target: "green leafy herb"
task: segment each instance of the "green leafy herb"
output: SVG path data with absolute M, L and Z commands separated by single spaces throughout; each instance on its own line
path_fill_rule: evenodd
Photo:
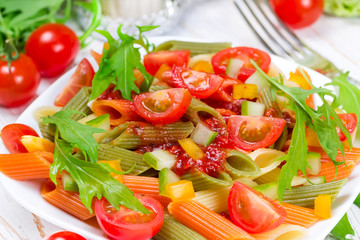
M 77 184 L 79 189 L 79 196 L 84 205 L 89 209 L 90 213 L 93 211 L 91 207 L 93 197 L 96 196 L 99 200 L 104 196 L 113 207 L 118 210 L 120 204 L 130 209 L 144 213 L 149 213 L 149 211 L 144 207 L 127 187 L 116 180 L 110 175 L 109 167 L 107 167 L 102 164 L 88 162 L 77 159 L 72 155 L 73 145 L 55 136 L 55 143 L 54 160 L 50 170 L 50 177 L 56 185 L 56 179 L 57 173 L 65 170 L 70 174 Z
M 348 73 L 340 75 L 339 76 L 333 79 L 331 83 L 325 84 L 327 85 L 331 85 L 337 87 L 338 87 L 338 93 L 337 97 L 333 103 L 333 107 L 335 108 L 340 106 L 349 113 L 355 113 L 358 118 L 360 117 L 360 89 L 348 82 L 347 79 Z M 358 121 L 357 124 L 358 128 L 360 128 L 360 121 Z
M 305 131 L 305 125 L 306 121 L 309 121 L 306 114 L 304 114 L 304 110 L 302 108 L 290 101 L 289 104 L 289 108 L 295 112 L 296 117 L 296 122 L 293 131 L 291 141 L 288 152 L 288 154 L 280 158 L 281 161 L 286 161 L 281 170 L 279 178 L 278 197 L 281 202 L 283 196 L 286 188 L 291 188 L 291 184 L 293 177 L 297 175 L 298 169 L 305 174 L 305 170 L 309 165 L 307 159 L 307 150 L 308 150 Z
M 280 75 L 280 83 L 277 78 L 272 78 L 267 75 L 252 61 L 252 62 L 255 67 L 272 85 L 275 89 L 279 90 L 288 97 L 290 101 L 289 108 L 295 112 L 296 118 L 296 122 L 294 130 L 292 134 L 291 142 L 288 154 L 280 159 L 286 161 L 285 165 L 282 168 L 279 180 L 278 198 L 281 201 L 286 188 L 291 188 L 291 182 L 293 177 L 297 175 L 298 169 L 306 175 L 305 169 L 308 164 L 306 155 L 307 153 L 307 147 L 305 131 L 305 124 L 313 130 L 317 134 L 320 144 L 324 151 L 330 158 L 333 162 L 335 167 L 345 162 L 336 162 L 337 150 L 340 150 L 344 157 L 344 147 L 339 138 L 336 128 L 337 126 L 345 134 L 351 146 L 351 138 L 349 133 L 342 121 L 338 116 L 331 105 L 325 100 L 325 95 L 333 98 L 334 102 L 338 101 L 336 97 L 331 90 L 323 88 L 314 88 L 310 90 L 306 90 L 299 88 L 283 86 Z M 318 94 L 322 100 L 323 103 L 316 111 L 308 106 L 305 101 L 310 94 Z
M 113 83 L 115 86 L 114 90 L 120 90 L 124 99 L 131 100 L 131 92 L 134 91 L 137 93 L 141 92 L 135 84 L 136 79 L 133 72 L 134 69 L 138 69 L 143 75 L 145 80 L 142 86 L 142 90 L 147 90 L 151 83 L 152 78 L 146 71 L 144 66 L 141 61 L 140 49 L 135 44 L 142 46 L 146 51 L 150 51 L 151 45 L 142 33 L 157 28 L 153 26 L 146 26 L 138 27 L 140 33 L 138 37 L 136 38 L 132 36 L 122 33 L 120 25 L 117 31 L 119 39 L 115 40 L 107 31 L 97 31 L 108 39 L 109 48 L 103 50 L 103 56 L 99 65 L 99 69 L 93 79 L 93 88 L 90 100 L 94 99 L 107 89 Z
M 360 193 L 355 200 L 354 203 L 356 206 L 360 207 Z
M 331 233 L 331 235 L 337 239 L 341 240 L 345 240 L 352 239 L 352 238 L 348 238 L 347 239 L 348 235 L 353 235 L 353 237 L 355 236 L 355 233 L 348 219 L 348 217 L 346 213 L 345 214 L 342 218 L 332 230 Z M 353 238 L 354 239 L 356 238 Z
M 92 126 L 85 125 L 71 119 L 71 115 L 75 113 L 79 113 L 80 112 L 69 109 L 68 109 L 57 112 L 52 116 L 44 117 L 42 123 L 50 123 L 55 124 L 63 139 L 72 144 L 72 146 L 80 149 L 84 154 L 84 155 L 89 157 L 90 162 L 95 163 L 97 160 L 97 153 L 98 155 L 97 149 L 99 145 L 94 138 L 92 134 L 97 133 L 106 132 L 105 130 L 91 127 Z

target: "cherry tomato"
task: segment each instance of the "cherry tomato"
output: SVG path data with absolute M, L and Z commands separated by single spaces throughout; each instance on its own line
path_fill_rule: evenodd
M 190 57 L 190 51 L 186 50 L 175 50 L 173 51 L 165 51 L 153 52 L 148 54 L 144 56 L 144 65 L 148 73 L 149 73 L 154 76 L 157 71 L 158 71 L 162 64 L 166 64 L 168 66 L 172 68 L 174 66 L 182 66 L 186 67 L 188 64 Z
M 265 196 L 251 188 L 239 182 L 235 181 L 230 191 L 228 199 L 228 204 L 229 214 L 233 223 L 240 227 L 249 233 L 260 233 L 268 231 L 273 229 L 279 226 L 285 220 L 286 216 L 286 212 L 281 206 Z
M 75 33 L 68 27 L 62 24 L 53 23 L 49 23 L 41 26 L 30 35 L 26 43 L 25 50 L 26 54 L 32 58 L 38 67 L 43 77 L 54 77 L 60 74 L 71 64 L 78 53 L 80 48 L 80 43 Z
M 227 102 L 231 102 L 234 101 L 233 96 L 232 98 L 233 90 L 233 85 L 243 84 L 242 83 L 242 82 L 236 79 L 226 78 L 225 78 L 222 84 L 218 90 L 212 95 L 208 98 L 213 99 Z
M 274 143 L 280 136 L 286 124 L 286 120 L 279 118 L 260 117 L 246 116 L 241 116 L 237 115 L 235 116 L 231 116 L 228 123 L 229 137 L 238 148 L 245 150 L 254 150 L 260 148 L 264 148 L 268 147 Z
M 223 78 L 217 75 L 201 72 L 196 71 L 182 67 L 174 67 L 172 71 L 172 77 L 173 83 L 176 87 L 183 88 L 187 88 L 194 97 L 201 98 L 206 98 L 215 93 L 219 88 L 223 82 Z
M 351 113 L 347 114 L 338 114 L 339 118 L 343 121 L 343 123 L 351 135 L 353 133 L 356 127 L 357 123 L 357 117 L 355 113 Z M 338 133 L 339 137 L 341 141 L 345 141 L 346 139 L 346 137 L 342 131 L 337 127 L 336 129 Z
M 270 56 L 265 52 L 255 48 L 245 47 L 234 47 L 219 51 L 218 53 L 214 55 L 211 61 L 214 69 L 215 74 L 225 74 L 227 67 L 229 63 L 230 59 L 240 59 L 244 62 L 241 68 L 237 78 L 243 82 L 256 71 L 252 64 L 249 59 L 251 59 L 256 62 L 259 67 L 265 72 L 268 72 L 271 60 Z
M 85 238 L 78 234 L 73 232 L 67 231 L 62 231 L 53 234 L 47 238 L 45 239 L 48 240 L 86 240 Z
M 67 83 L 65 87 L 55 100 L 54 104 L 57 106 L 61 106 L 61 107 L 65 106 L 68 101 L 75 96 L 78 91 L 84 86 L 91 86 L 93 77 L 94 77 L 95 73 L 91 65 L 88 60 L 84 58 L 79 64 L 76 70 Z
M 180 119 L 186 111 L 192 99 L 192 97 L 188 90 L 183 88 L 175 88 L 171 89 L 162 90 L 150 93 L 144 93 L 135 96 L 133 102 L 136 113 L 145 119 L 150 122 L 163 124 L 168 123 L 174 122 Z
M 286 24 L 292 28 L 296 29 L 301 28 L 308 26 L 312 24 L 322 15 L 323 11 L 324 0 L 270 0 L 270 4 L 280 19 Z
M 1 131 L 0 135 L 3 142 L 5 146 L 9 151 L 11 153 L 24 153 L 28 152 L 25 147 L 21 142 L 20 140 L 23 135 L 30 135 L 39 137 L 35 130 L 28 126 L 23 124 L 18 124 L 14 123 L 16 124 L 10 124 L 5 126 Z
M 7 107 L 13 107 L 21 105 L 32 99 L 35 95 L 41 79 L 40 73 L 37 67 L 31 58 L 21 53 L 19 59 L 12 61 L 9 75 L 9 71 L 8 62 L 0 60 L 0 105 Z
M 119 211 L 116 211 L 114 207 L 111 206 L 105 198 L 95 201 L 95 211 L 97 220 L 102 230 L 112 239 L 118 240 L 122 239 L 131 240 L 146 240 L 151 238 L 159 231 L 162 226 L 164 218 L 164 211 L 162 205 L 158 201 L 151 197 L 134 194 L 139 200 L 151 213 L 149 214 L 144 214 L 134 211 L 122 206 L 121 205 Z

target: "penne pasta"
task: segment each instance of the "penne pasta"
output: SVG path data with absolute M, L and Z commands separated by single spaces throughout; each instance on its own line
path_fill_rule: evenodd
M 231 221 L 207 208 L 203 205 L 195 201 L 186 201 L 184 202 L 172 202 L 168 207 L 169 212 L 180 222 L 190 228 L 199 233 L 203 236 L 208 239 L 212 239 L 235 240 L 235 239 L 242 240 L 250 240 L 255 239 L 243 230 L 232 223 Z
M 88 209 L 84 206 L 79 197 L 79 194 L 75 192 L 65 191 L 61 183 L 61 181 L 57 181 L 57 186 L 52 181 L 48 179 L 42 184 L 41 191 L 41 195 L 44 199 L 52 204 L 57 207 L 65 211 L 82 220 L 86 220 L 91 218 L 95 216 L 95 213 L 91 214 Z
M 259 167 L 262 175 L 267 173 L 271 171 L 277 167 L 281 164 L 281 161 L 279 161 L 279 158 L 285 155 L 285 153 L 274 149 L 268 149 L 262 148 L 254 151 L 248 154 L 249 157 L 255 161 L 255 162 Z
M 287 214 L 286 218 L 284 222 L 285 223 L 297 225 L 308 228 L 309 227 L 320 220 L 320 217 L 315 215 L 314 213 L 314 209 L 306 208 L 283 202 L 281 205 L 286 212 Z M 276 202 L 280 204 L 277 200 Z
M 303 227 L 296 225 L 287 224 L 283 224 L 278 227 L 270 231 L 264 233 L 258 234 L 252 234 L 253 237 L 257 240 L 300 240 L 304 239 L 307 234 L 307 229 Z
M 110 116 L 110 124 L 113 126 L 118 126 L 118 125 L 127 121 L 134 121 L 141 120 L 141 117 L 136 113 L 133 105 L 131 101 L 127 100 L 119 99 L 121 100 L 115 99 L 113 100 L 96 100 L 93 102 L 91 107 L 93 112 L 98 116 L 105 114 L 109 114 Z
M 129 175 L 123 175 L 122 178 L 122 183 L 134 192 L 152 197 L 159 201 L 164 207 L 168 207 L 167 206 L 171 201 L 171 199 L 167 197 L 159 195 L 159 179 L 154 177 L 137 176 Z
M 4 174 L 13 179 L 22 181 L 36 179 L 49 178 L 50 165 L 53 160 L 53 154 L 48 152 L 42 152 L 25 153 L 11 154 L 0 154 L 0 171 Z

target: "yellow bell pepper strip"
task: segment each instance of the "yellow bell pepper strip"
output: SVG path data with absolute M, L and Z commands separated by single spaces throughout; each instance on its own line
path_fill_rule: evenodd
M 257 85 L 253 84 L 239 84 L 233 86 L 233 98 L 236 99 L 254 99 L 258 97 L 258 89 Z
M 118 171 L 122 171 L 122 169 L 120 163 L 121 160 L 100 160 L 96 162 L 98 163 L 102 163 L 107 164 L 114 169 Z M 118 182 L 122 183 L 122 175 L 120 174 L 116 174 L 118 173 L 111 172 L 110 175 L 115 178 Z
M 20 140 L 21 142 L 25 147 L 29 153 L 35 152 L 38 151 L 44 151 L 53 153 L 54 151 L 54 143 L 46 139 L 30 135 L 23 135 Z
M 166 190 L 169 196 L 172 200 L 174 202 L 184 201 L 191 200 L 194 196 L 195 198 L 195 193 L 192 182 L 190 181 L 185 180 L 182 180 L 169 184 L 166 185 Z
M 201 60 L 197 62 L 196 62 L 192 68 L 190 68 L 196 71 L 210 73 L 214 73 L 213 67 L 211 63 L 207 61 Z
M 302 89 L 308 90 L 312 89 L 310 76 L 308 74 L 304 69 L 297 68 L 295 72 L 290 72 L 289 82 L 290 81 L 297 83 Z M 309 95 L 305 102 L 309 107 L 314 108 L 314 104 L 313 95 Z M 306 77 L 306 79 L 302 73 L 303 71 Z
M 330 218 L 331 216 L 331 197 L 330 195 L 322 194 L 315 198 L 315 201 L 314 214 L 325 219 Z
M 316 134 L 313 130 L 308 127 L 305 128 L 305 129 L 307 145 L 313 147 L 321 147 L 320 143 Z
M 158 70 L 155 74 L 154 77 L 159 80 L 162 80 L 162 76 L 164 72 L 169 71 L 173 70 L 172 69 L 172 68 L 165 64 L 162 64 Z
M 180 145 L 189 156 L 195 160 L 203 158 L 204 154 L 200 147 L 190 138 L 188 138 L 179 140 L 178 141 Z

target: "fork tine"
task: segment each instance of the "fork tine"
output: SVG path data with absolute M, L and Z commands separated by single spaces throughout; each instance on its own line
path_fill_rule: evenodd
M 294 59 L 299 61 L 304 59 L 304 51 L 299 50 L 300 48 L 295 46 L 281 33 L 273 23 L 267 16 L 257 1 L 251 0 L 234 0 L 235 4 L 246 20 L 251 27 L 265 45 L 276 54 L 287 57 L 287 58 Z
M 300 52 L 304 53 L 305 54 L 311 55 L 312 53 L 310 49 L 281 21 L 271 8 L 268 1 L 257 0 L 257 4 L 258 4 L 260 10 L 267 19 L 279 32 L 284 39 L 296 49 Z M 277 25 L 278 27 L 275 26 Z

